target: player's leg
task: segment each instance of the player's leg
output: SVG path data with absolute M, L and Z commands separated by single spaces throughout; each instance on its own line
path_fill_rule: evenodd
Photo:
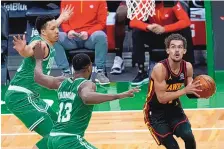
M 174 132 L 177 137 L 181 137 L 184 140 L 185 144 L 185 148 L 188 149 L 196 149 L 196 142 L 194 136 L 192 132 L 190 123 L 188 122 L 184 122 L 186 123 L 182 123 L 176 127 L 175 132 Z
M 164 112 L 155 112 L 149 111 L 147 104 L 146 103 L 144 110 L 144 119 L 145 123 L 147 126 L 152 136 L 158 145 L 162 145 L 166 147 L 168 149 L 179 149 L 179 147 L 175 139 L 174 139 L 172 130 L 168 123 L 167 124 L 166 118 Z
M 47 144 L 49 135 L 51 130 L 52 130 L 53 124 L 52 120 L 51 120 L 50 116 L 46 115 L 44 121 L 37 125 L 33 130 L 39 134 L 43 137 L 41 140 L 36 143 L 36 147 L 39 149 L 47 149 Z
M 29 130 L 33 131 L 33 130 L 37 132 L 39 134 L 44 137 L 46 137 L 49 133 L 53 126 L 53 122 L 47 112 L 49 107 L 46 103 L 37 96 L 28 96 L 27 94 L 19 92 L 12 91 L 8 91 L 6 94 L 6 98 L 7 98 L 6 102 L 9 109 L 16 117 L 20 119 Z M 43 145 L 45 142 L 45 147 L 41 147 L 42 145 L 39 147 L 44 148 L 46 148 L 46 144 L 47 142 L 45 138 L 44 138 L 39 142 L 44 142 Z M 37 142 L 37 148 L 39 145 L 38 144 Z
M 174 134 L 178 137 L 180 137 L 184 140 L 186 149 L 196 149 L 196 144 L 194 136 L 192 132 L 190 123 L 182 108 L 180 107 L 176 107 L 175 109 L 174 107 L 168 116 L 169 117 L 169 124 L 173 130 Z
M 160 139 L 161 140 L 161 144 L 167 148 L 165 149 L 179 149 L 179 146 L 177 142 L 173 136 L 174 135 L 170 134 L 165 137 Z
M 154 139 L 158 145 L 162 145 L 166 147 L 166 149 L 179 149 L 179 146 L 177 142 L 173 136 L 173 132 L 172 134 L 170 127 L 167 124 L 163 123 L 159 124 L 158 122 L 158 124 L 154 124 L 150 126 L 148 125 L 150 132 Z

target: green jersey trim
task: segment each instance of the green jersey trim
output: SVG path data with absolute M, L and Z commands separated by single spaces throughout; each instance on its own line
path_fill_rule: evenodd
M 51 131 L 50 136 L 80 136 L 76 134 L 67 133 L 61 132 L 54 133 L 56 132 L 52 132 Z
M 31 125 L 28 129 L 32 131 L 35 127 L 43 121 L 44 121 L 44 117 L 41 117 L 41 118 Z
M 68 133 L 55 133 L 51 132 L 50 135 L 50 136 L 54 136 L 52 137 L 57 136 L 76 136 L 77 140 L 79 140 L 79 143 L 87 149 L 94 149 L 92 147 L 88 145 L 86 141 L 84 141 L 80 135 Z
M 21 92 L 28 94 L 33 94 L 33 92 L 28 89 L 25 88 L 20 86 L 10 85 L 8 89 L 9 90 L 11 90 Z

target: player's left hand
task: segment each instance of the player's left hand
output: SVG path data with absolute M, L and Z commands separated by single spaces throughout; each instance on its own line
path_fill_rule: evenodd
M 162 26 L 158 24 L 153 24 L 154 26 L 152 30 L 153 32 L 157 34 L 161 34 L 165 32 L 165 28 Z
M 83 40 L 87 40 L 88 38 L 88 33 L 86 31 L 82 31 L 81 33 L 80 31 L 80 36 L 79 37 Z
M 13 44 L 14 44 L 13 48 L 17 50 L 19 53 L 24 50 L 25 50 L 26 43 L 26 39 L 24 34 L 22 38 L 21 38 L 19 34 L 16 38 L 16 36 L 13 36 Z
M 47 47 L 45 43 L 41 41 L 38 41 L 34 47 L 34 49 L 33 47 L 34 55 L 35 59 L 40 59 L 40 60 L 44 59 L 45 55 L 45 51 Z
M 69 20 L 69 19 L 73 14 L 74 10 L 73 12 L 74 8 L 74 7 L 71 6 L 73 5 L 66 5 L 66 6 L 62 11 L 60 15 L 60 17 L 63 21 L 64 22 L 68 20 Z

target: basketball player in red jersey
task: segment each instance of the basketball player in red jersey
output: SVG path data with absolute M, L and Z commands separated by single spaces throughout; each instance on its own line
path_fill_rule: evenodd
M 168 149 L 179 149 L 177 142 L 174 138 L 173 135 L 180 137 L 184 140 L 186 149 L 196 149 L 196 144 L 193 133 L 192 134 L 191 126 L 187 117 L 184 112 L 180 102 L 179 97 L 186 94 L 189 95 L 199 96 L 196 92 L 201 90 L 196 89 L 201 85 L 199 81 L 192 83 L 193 79 L 193 69 L 191 63 L 182 60 L 183 56 L 186 52 L 186 48 L 187 42 L 185 38 L 179 34 L 172 34 L 165 39 L 166 51 L 168 55 L 168 58 L 156 64 L 153 69 L 149 86 L 147 98 L 144 108 L 144 120 L 156 142 L 160 145 L 164 145 Z M 181 88 L 184 84 L 186 87 L 182 89 Z
M 195 64 L 194 63 L 193 40 L 192 39 L 190 26 L 191 22 L 186 9 L 185 9 L 185 3 L 182 1 L 175 1 L 155 0 L 155 14 L 153 17 L 149 17 L 147 21 L 144 22 L 141 20 L 134 19 L 130 21 L 130 25 L 133 29 L 132 40 L 133 38 L 133 57 L 132 61 L 138 64 L 139 70 L 137 75 L 133 81 L 132 80 L 132 85 L 140 85 L 145 82 L 148 82 L 148 75 L 150 74 L 155 62 L 156 63 L 168 57 L 167 56 L 165 49 L 164 41 L 166 37 L 173 33 L 178 33 L 187 39 L 187 51 L 183 59 L 190 62 L 191 64 Z M 145 70 L 144 66 L 145 60 L 145 44 L 147 44 L 151 50 L 150 51 L 150 61 L 149 74 Z M 157 51 L 154 49 L 160 49 Z

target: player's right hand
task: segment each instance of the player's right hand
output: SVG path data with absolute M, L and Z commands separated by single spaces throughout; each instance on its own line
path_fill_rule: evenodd
M 70 19 L 74 12 L 74 7 L 71 6 L 73 5 L 66 5 L 66 7 L 62 9 L 62 11 L 60 15 L 60 16 L 63 20 L 63 22 L 64 22 Z
M 203 91 L 197 88 L 201 86 L 200 81 L 199 79 L 198 81 L 192 82 L 194 83 L 189 83 L 184 89 L 185 93 L 188 94 L 193 94 L 198 97 L 200 97 L 200 95 L 196 93 L 199 92 Z
M 19 53 L 24 50 L 25 50 L 26 44 L 26 42 L 25 33 L 22 37 L 22 39 L 19 34 L 16 38 L 16 36 L 13 36 L 13 44 L 14 44 L 13 48 L 19 52 Z
M 41 41 L 38 41 L 35 45 L 33 49 L 34 53 L 34 55 L 35 59 L 39 59 L 40 60 L 44 59 L 45 55 L 45 51 L 47 47 L 45 43 Z

